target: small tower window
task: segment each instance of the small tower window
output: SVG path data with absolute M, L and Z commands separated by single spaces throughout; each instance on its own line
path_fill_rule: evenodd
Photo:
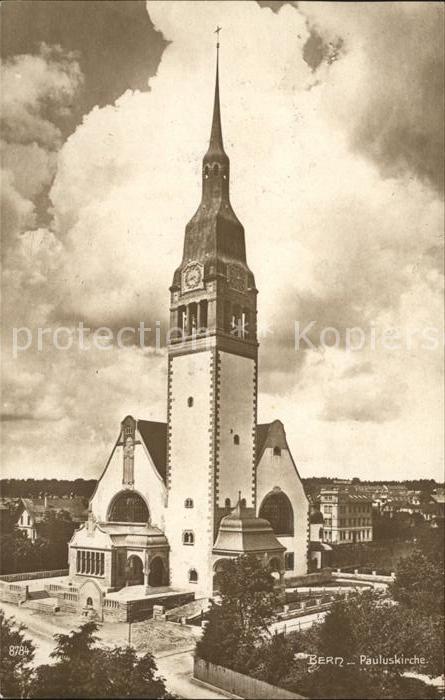
M 225 506 L 226 508 L 230 508 L 231 506 L 231 500 L 230 498 L 226 498 L 225 501 Z
M 281 456 L 281 448 L 277 446 L 276 445 L 273 449 L 273 455 L 276 456 Z
M 233 441 L 235 445 L 239 445 L 240 443 L 240 438 L 238 434 L 235 434 L 233 437 Z
M 193 397 L 191 395 L 189 398 L 188 396 L 187 403 L 188 407 L 193 407 L 194 401 Z
M 213 166 L 213 175 L 215 175 L 215 176 L 219 174 L 219 167 L 217 163 L 216 162 Z
M 209 173 L 210 169 L 208 165 L 207 164 L 204 168 L 204 177 L 207 179 L 209 177 Z
M 183 544 L 186 545 L 194 545 L 194 541 L 195 541 L 193 532 L 189 530 L 187 530 L 183 532 Z
M 197 583 L 198 581 L 198 574 L 196 570 L 197 569 L 192 569 L 190 570 L 189 571 L 189 582 L 192 583 Z
M 184 504 L 186 509 L 187 508 L 192 508 L 194 507 L 194 503 L 192 498 L 186 498 Z

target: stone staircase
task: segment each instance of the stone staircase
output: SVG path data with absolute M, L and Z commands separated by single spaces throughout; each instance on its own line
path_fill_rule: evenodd
M 197 599 L 181 606 L 169 610 L 166 614 L 166 621 L 179 622 L 184 619 L 188 622 L 201 616 L 201 613 L 206 612 L 209 607 L 209 598 L 200 598 L 202 599 Z
M 39 591 L 31 591 L 27 600 L 22 603 L 22 606 L 36 611 L 37 612 L 52 615 L 59 611 L 59 604 L 56 598 L 48 596 L 48 594 L 44 589 Z

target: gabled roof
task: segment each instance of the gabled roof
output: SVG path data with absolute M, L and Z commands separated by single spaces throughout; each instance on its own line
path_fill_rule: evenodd
M 142 439 L 154 463 L 157 470 L 164 481 L 166 481 L 167 461 L 167 423 L 137 419 L 137 428 Z M 283 424 L 278 419 L 270 423 L 260 424 L 257 425 L 256 436 L 257 443 L 256 448 L 256 462 L 258 464 L 266 447 L 278 447 L 289 450 L 287 443 Z
M 283 424 L 278 418 L 270 423 L 257 425 L 257 464 L 258 464 L 266 447 L 279 447 L 282 449 L 286 449 L 290 451 L 286 440 L 286 436 Z
M 45 502 L 45 498 L 22 498 L 23 507 L 33 518 L 35 523 L 39 523 L 43 521 L 46 513 L 52 512 L 57 513 L 63 511 L 70 513 L 72 520 L 76 522 L 82 522 L 86 520 L 88 515 L 88 509 L 87 500 L 82 497 L 66 498 L 60 498 L 56 497 L 52 498 L 48 497 Z
M 137 420 L 137 428 L 143 441 L 154 463 L 157 470 L 164 481 L 166 480 L 167 454 L 167 423 L 143 420 Z

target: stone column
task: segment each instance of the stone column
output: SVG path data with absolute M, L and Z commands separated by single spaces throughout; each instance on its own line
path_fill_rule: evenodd
M 150 592 L 149 578 L 150 572 L 150 563 L 149 554 L 147 550 L 145 553 L 145 563 L 143 572 L 144 574 L 144 592 L 147 596 Z

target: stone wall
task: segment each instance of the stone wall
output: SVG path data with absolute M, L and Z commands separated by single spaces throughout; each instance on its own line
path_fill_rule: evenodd
M 0 576 L 0 581 L 11 582 L 26 581 L 24 580 L 44 579 L 54 577 L 60 577 L 68 575 L 68 569 L 60 569 L 58 570 L 48 570 L 33 572 L 27 572 L 15 574 L 11 574 L 5 575 Z
M 332 569 L 325 569 L 319 572 L 298 576 L 294 576 L 286 580 L 286 587 L 294 587 L 307 586 L 309 587 L 317 585 L 322 585 L 331 581 L 332 581 Z
M 18 605 L 22 602 L 26 600 L 27 594 L 27 587 L 15 583 L 11 583 L 0 581 L 0 600 L 6 602 L 12 603 Z

